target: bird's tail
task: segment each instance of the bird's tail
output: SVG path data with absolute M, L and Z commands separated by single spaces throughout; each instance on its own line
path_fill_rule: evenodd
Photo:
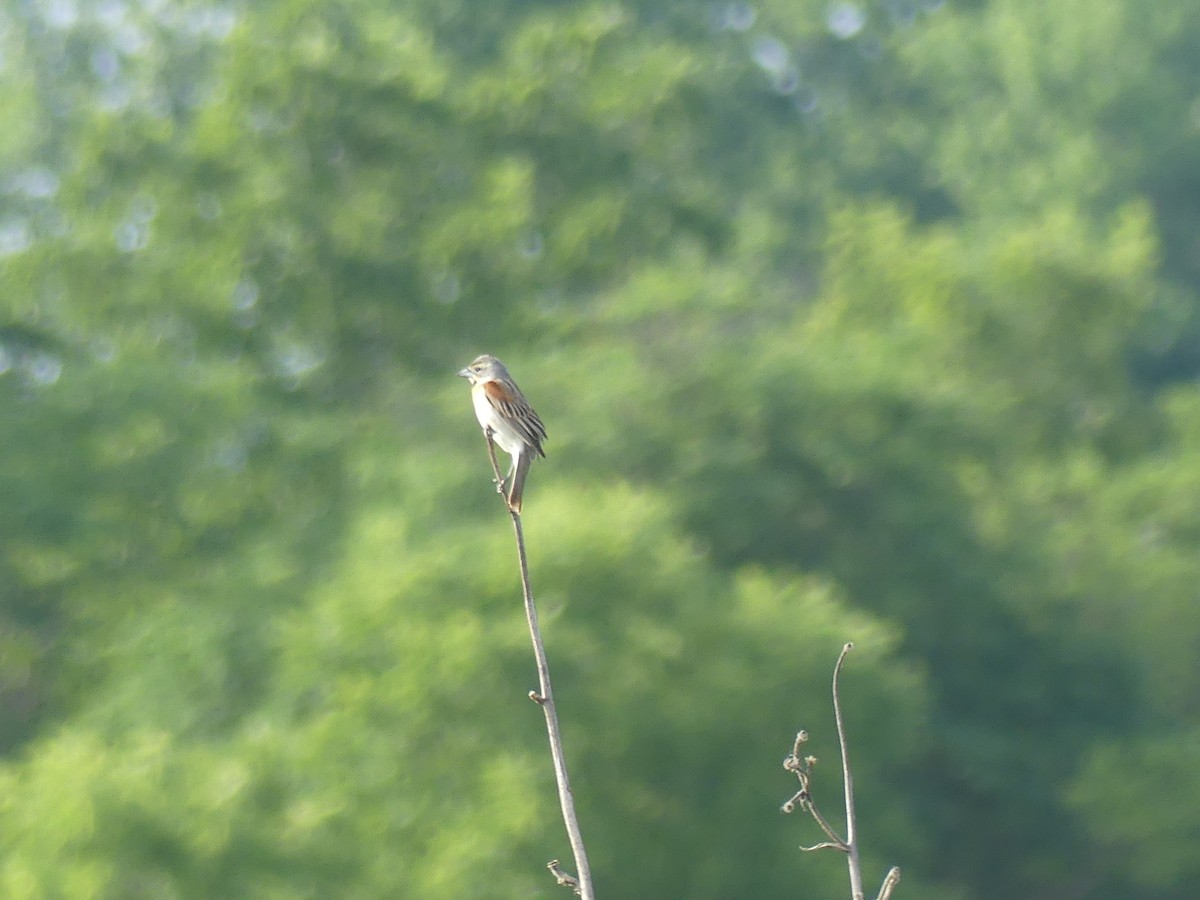
M 518 454 L 514 464 L 514 470 L 512 474 L 512 480 L 508 496 L 508 506 L 517 513 L 521 513 L 523 492 L 526 478 L 532 459 L 532 453 L 527 450 Z

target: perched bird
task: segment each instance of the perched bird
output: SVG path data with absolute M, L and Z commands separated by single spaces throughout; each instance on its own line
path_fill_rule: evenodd
M 541 446 L 547 437 L 544 425 L 509 374 L 502 362 L 493 356 L 484 353 L 456 374 L 469 380 L 475 414 L 485 433 L 490 433 L 496 444 L 512 457 L 512 464 L 505 480 L 508 484 L 507 501 L 510 509 L 520 513 L 525 480 L 529 467 L 535 455 L 546 456 Z

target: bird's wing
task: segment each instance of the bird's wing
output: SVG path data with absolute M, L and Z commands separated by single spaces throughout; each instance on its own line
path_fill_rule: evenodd
M 545 455 L 541 445 L 547 437 L 543 423 L 519 390 L 513 386 L 497 380 L 491 380 L 483 383 L 484 392 L 491 404 L 521 437 L 528 444 L 540 455 Z

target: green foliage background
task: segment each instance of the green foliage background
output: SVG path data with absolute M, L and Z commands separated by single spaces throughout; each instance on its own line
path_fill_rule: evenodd
M 844 681 L 869 879 L 902 864 L 900 897 L 1184 899 L 1200 875 L 1200 390 L 1200 181 L 1200 7 L 1135 0 L 760 0 L 756 3 L 277 0 L 212 4 L 172 0 L 5 0 L 0 10 L 0 878 L 3 898 L 470 898 L 562 896 L 541 866 L 566 848 L 533 683 L 512 545 L 457 367 L 484 350 L 504 357 L 549 426 L 549 458 L 533 470 L 525 520 L 577 797 L 601 897 L 760 898 L 845 895 L 843 860 L 796 851 L 819 838 L 810 823 L 775 812 L 793 786 L 778 766 L 800 726 L 812 732 L 822 806 L 840 805 L 827 678 L 842 642 L 856 641 Z

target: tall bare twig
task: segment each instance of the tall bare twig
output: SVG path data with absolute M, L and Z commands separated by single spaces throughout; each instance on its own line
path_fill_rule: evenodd
M 835 665 L 832 681 L 832 696 L 843 771 L 843 782 L 846 816 L 846 840 L 848 865 L 852 896 L 856 900 L 861 900 L 864 896 L 858 845 L 853 783 L 843 717 L 840 700 L 839 676 L 847 654 L 854 646 L 848 641 L 844 646 Z
M 547 658 L 538 623 L 538 616 L 530 584 L 526 552 L 520 513 L 505 501 L 515 532 L 526 616 L 534 651 L 539 680 L 538 692 L 530 691 L 529 695 L 542 709 L 545 716 L 561 808 L 578 875 L 572 876 L 560 870 L 558 860 L 550 861 L 548 868 L 559 884 L 574 888 L 574 892 L 585 900 L 595 900 L 586 852 L 574 805 L 573 794 L 570 786 L 560 730 L 554 702 Z M 497 460 L 494 441 L 491 431 L 486 429 L 485 435 L 497 490 L 504 499 L 504 483 Z
M 789 814 L 798 806 L 810 814 L 829 840 L 812 846 L 800 847 L 805 851 L 833 849 L 847 854 L 847 858 L 852 900 L 865 900 L 859 855 L 853 781 L 840 696 L 839 677 L 846 657 L 854 645 L 848 642 L 844 645 L 835 665 L 832 682 L 832 696 L 841 757 L 847 828 L 845 838 L 839 836 L 818 809 L 811 795 L 811 776 L 818 759 L 812 755 L 801 758 L 801 748 L 808 739 L 808 733 L 802 730 L 797 734 L 792 752 L 784 761 L 784 769 L 796 775 L 800 783 L 800 789 L 781 808 Z M 877 895 L 877 900 L 889 900 L 895 887 L 900 881 L 901 871 L 897 866 L 888 871 Z

